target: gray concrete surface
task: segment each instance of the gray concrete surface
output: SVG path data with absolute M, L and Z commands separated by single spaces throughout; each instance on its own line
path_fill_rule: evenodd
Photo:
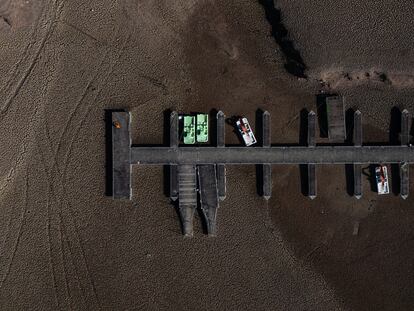
M 400 166 L 400 195 L 403 199 L 407 199 L 409 194 L 410 181 L 409 180 L 409 164 L 407 163 L 401 163 Z
M 225 199 L 226 195 L 226 168 L 224 164 L 222 164 L 218 163 L 216 166 L 217 170 L 218 190 L 219 195 L 219 199 L 222 201 Z M 216 132 L 217 137 L 216 139 L 217 147 L 224 147 L 225 145 L 225 116 L 223 112 L 219 111 L 217 114 L 216 118 L 217 134 Z
M 311 110 L 308 114 L 307 134 L 307 141 L 308 147 L 315 147 L 316 145 L 316 139 L 315 135 L 316 131 L 316 114 L 312 111 Z
M 344 98 L 341 96 L 326 96 L 326 102 L 328 129 L 328 134 L 330 142 L 335 143 L 341 143 L 345 141 L 346 137 L 345 111 Z
M 129 112 L 113 112 L 112 115 L 112 190 L 114 199 L 131 199 L 132 194 L 131 189 L 131 149 L 130 126 L 130 116 Z M 119 126 L 119 129 L 115 126 Z
M 226 197 L 226 188 L 227 190 L 226 181 L 227 183 L 226 174 L 226 166 L 223 164 L 217 164 L 216 166 L 217 172 L 218 188 L 218 192 L 220 201 L 223 201 Z
M 316 165 L 312 163 L 311 163 L 307 165 L 308 186 L 308 192 L 307 194 L 309 198 L 313 200 L 314 199 L 317 197 L 317 182 Z
M 170 129 L 169 133 L 170 137 L 170 148 L 177 148 L 179 144 L 179 121 L 177 112 L 172 112 L 170 115 Z M 170 186 L 169 192 L 170 198 L 174 201 L 176 201 L 178 197 L 178 169 L 177 165 L 169 165 L 168 169 L 169 171 L 169 188 Z
M 197 192 L 196 169 L 195 165 L 187 165 L 183 164 L 178 166 L 178 196 L 179 210 L 182 226 L 183 233 L 185 236 L 192 237 L 193 235 L 193 224 L 194 214 L 197 207 Z
M 166 147 L 133 147 L 132 152 L 131 163 L 150 164 L 209 164 L 213 163 L 236 164 L 259 164 L 263 163 L 278 164 L 305 164 L 309 163 L 322 164 L 373 163 L 397 163 L 401 162 L 414 163 L 414 153 L 412 148 L 405 146 L 364 146 L 360 147 L 348 146 L 319 146 L 312 148 L 299 146 L 295 147 L 273 147 L 268 148 L 256 147 L 255 148 L 237 147 L 227 147 L 223 148 L 211 147 L 189 147 L 173 149 Z
M 270 164 L 262 164 L 262 182 L 261 180 L 262 188 L 262 194 L 265 199 L 268 200 L 270 199 L 272 192 L 272 168 Z M 271 117 L 269 111 L 264 111 L 262 115 L 262 146 L 266 148 L 271 146 Z
M 217 184 L 216 165 L 198 165 L 197 168 L 199 185 L 200 201 L 200 206 L 203 213 L 204 219 L 206 226 L 207 234 L 210 236 L 217 236 L 217 214 L 219 206 L 218 189 Z
M 361 199 L 362 195 L 363 195 L 362 182 L 362 165 L 360 164 L 354 164 L 353 167 L 353 182 L 354 186 L 353 193 L 356 199 Z
M 354 112 L 353 133 L 353 142 L 355 147 L 361 147 L 363 142 L 362 125 L 362 113 L 358 110 Z M 355 198 L 360 199 L 363 193 L 362 184 L 362 165 L 358 163 L 354 163 L 353 168 L 353 178 L 354 188 L 353 190 Z

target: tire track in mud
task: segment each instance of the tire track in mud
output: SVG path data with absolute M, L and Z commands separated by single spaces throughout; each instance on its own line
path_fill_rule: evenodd
M 30 54 L 31 49 L 36 40 L 36 38 L 31 41 L 26 47 L 19 60 L 12 71 L 11 76 L 6 87 L 11 87 L 18 82 L 12 93 L 17 95 L 18 91 L 22 86 L 32 71 L 37 60 L 53 30 L 53 24 L 60 14 L 63 6 L 63 2 L 57 4 L 57 1 L 53 1 L 55 5 L 51 8 L 55 8 L 53 15 L 44 10 L 44 5 L 37 20 L 35 29 L 32 33 L 34 38 L 41 19 L 43 22 L 49 18 L 51 19 L 45 34 L 42 37 L 40 46 L 37 50 L 34 58 L 30 60 L 29 64 L 24 73 L 19 79 L 18 74 L 20 71 L 20 65 L 26 62 Z M 10 270 L 18 245 L 24 220 L 25 211 L 17 222 L 17 238 L 13 238 L 13 228 L 14 218 L 19 216 L 11 209 L 6 235 L 4 235 L 3 246 L 0 250 L 0 258 L 4 258 L 7 254 L 11 254 L 10 260 L 4 266 L 0 266 L 0 289 L 1 289 L 10 272 Z M 3 196 L 6 189 L 10 186 L 11 182 L 20 168 L 26 167 L 26 182 L 28 177 L 27 172 L 27 163 L 25 166 L 27 155 L 29 154 L 27 146 L 30 143 L 29 136 L 27 133 L 20 143 L 21 147 L 16 158 L 14 160 L 7 176 L 0 188 L 0 194 Z M 0 109 L 0 120 L 6 115 L 6 112 L 15 96 L 10 96 L 6 99 L 6 103 Z M 33 123 L 36 118 L 38 109 L 36 107 L 28 124 L 28 128 L 32 128 Z M 12 240 L 16 241 L 11 247 L 10 244 Z M 27 207 L 27 200 L 25 204 L 25 210 Z M 2 264 L 5 261 L 1 260 Z
M 58 141 L 56 149 L 53 153 L 53 166 L 54 168 L 57 164 L 57 160 L 59 152 L 60 151 L 62 146 L 62 142 L 67 133 L 67 131 L 72 122 L 73 119 L 82 103 L 83 103 L 88 94 L 90 90 L 92 85 L 99 76 L 100 72 L 100 70 L 98 69 L 102 68 L 105 60 L 108 56 L 108 49 L 104 54 L 98 66 L 96 67 L 98 68 L 93 76 L 88 82 L 81 95 L 79 99 L 77 100 L 73 110 L 71 112 L 68 119 L 63 127 L 63 129 L 59 138 Z
M 8 78 L 5 84 L 1 87 L 0 92 L 1 94 L 5 89 L 9 89 L 12 83 L 13 79 L 16 79 L 20 70 L 20 66 L 24 60 L 25 60 L 31 55 L 28 52 L 33 45 L 35 44 L 37 36 L 36 36 L 38 28 L 39 28 L 40 20 L 44 20 L 45 9 L 46 5 L 43 5 L 39 14 L 35 21 L 35 25 L 31 33 L 30 32 L 30 37 L 32 38 L 29 42 L 25 47 L 22 53 L 20 54 L 19 59 L 14 65 L 12 70 L 10 74 L 8 74 Z M 11 1 L 9 1 L 9 5 L 7 6 L 10 6 Z M 8 9 L 7 7 L 6 12 Z
M 52 212 L 50 208 L 51 205 L 50 194 L 47 197 L 48 223 L 48 235 L 50 260 L 50 264 L 52 268 L 52 275 L 55 291 L 56 305 L 61 307 L 68 296 L 70 302 L 70 295 L 65 264 L 60 266 L 64 270 L 58 271 L 59 266 L 57 266 L 53 263 L 58 261 L 65 262 L 63 251 L 63 247 L 58 246 L 59 248 L 58 255 L 54 259 L 52 249 L 57 246 L 52 246 L 53 242 L 52 236 L 59 236 L 60 246 L 62 246 L 63 235 L 61 229 L 62 218 L 60 214 L 58 218 Z M 32 71 L 36 62 L 42 51 L 45 45 L 47 40 L 53 32 L 55 20 L 60 15 L 63 5 L 62 1 L 57 7 L 57 12 L 53 17 L 37 51 L 35 57 L 30 62 L 29 66 L 26 70 L 21 78 L 17 87 L 8 99 L 0 112 L 0 116 L 4 115 L 12 101 Z M 18 244 L 18 242 L 16 242 L 11 252 L 11 257 L 6 267 L 7 271 L 2 273 L 1 284 L 2 286 L 9 273 Z M 64 291 L 63 298 L 59 295 L 58 286 L 57 274 L 64 275 Z M 13 167 L 15 167 L 24 160 L 26 152 L 24 150 L 17 159 L 15 165 L 13 165 L 8 177 L 8 180 L 11 180 L 15 171 Z M 24 218 L 21 218 L 17 237 L 16 241 L 20 240 L 21 230 Z M 7 245 L 7 236 L 10 241 L 10 225 L 3 245 Z M 10 248 L 3 247 L 3 253 L 10 253 Z M 50 176 L 45 169 L 46 179 Z M 55 227 L 58 229 L 55 235 L 53 231 Z M 53 223 L 60 223 L 57 227 Z M 28 127 L 31 127 L 32 122 L 30 122 Z M 42 163 L 46 163 L 44 157 Z M 51 184 L 47 187 L 51 190 Z M 12 219 L 13 215 L 11 215 L 10 224 Z M 22 61 L 20 59 L 18 66 Z M 17 72 L 17 68 L 13 73 Z
M 59 166 L 56 161 L 56 157 L 48 130 L 48 126 L 43 126 L 43 134 L 44 140 L 40 139 L 38 143 L 39 154 L 41 155 L 43 168 L 47 185 L 46 189 L 47 228 L 48 246 L 50 270 L 54 285 L 56 306 L 61 309 L 78 309 L 73 305 L 74 300 L 71 294 L 68 271 L 66 263 L 65 248 L 64 244 L 69 240 L 68 234 L 64 232 L 63 228 L 65 221 L 62 215 L 63 210 L 61 201 L 66 199 L 65 194 L 58 190 L 61 188 L 56 186 L 56 182 L 61 182 L 59 178 L 60 174 Z M 46 125 L 47 123 L 46 118 L 43 118 Z M 50 158 L 52 163 L 49 166 Z M 47 113 L 44 109 L 43 114 Z M 91 309 L 97 309 L 92 307 Z
M 4 264 L 4 257 L 8 254 L 14 254 L 17 247 L 9 244 L 17 239 L 13 235 L 13 228 L 18 227 L 17 236 L 20 236 L 22 226 L 24 219 L 16 213 L 14 209 L 10 209 L 6 214 L 10 214 L 8 223 L 0 251 L 0 263 Z M 26 159 L 29 153 L 27 145 L 30 144 L 31 135 L 26 134 L 22 141 L 18 156 L 17 156 L 12 164 L 3 186 L 0 189 L 0 197 L 4 197 L 5 192 L 10 186 L 18 171 L 18 168 L 26 170 L 25 178 L 27 182 L 28 175 L 27 171 L 28 167 Z M 13 260 L 13 258 L 10 263 L 5 266 L 0 265 L 0 276 L 9 274 L 9 270 Z M 37 116 L 38 111 L 36 108 L 29 122 L 28 127 L 31 128 Z M 0 289 L 1 289 L 6 278 L 0 277 Z M 3 269 L 7 269 L 4 272 Z
M 109 54 L 109 49 L 104 57 L 100 67 L 104 69 L 105 74 L 100 76 L 101 68 L 85 89 L 65 126 L 58 143 L 61 146 L 61 142 L 70 140 L 69 148 L 64 152 L 65 158 L 63 163 L 58 163 L 59 152 L 62 147 L 58 147 L 54 150 L 47 126 L 40 126 L 44 132 L 45 140 L 37 139 L 38 154 L 42 159 L 42 163 L 45 181 L 47 186 L 46 205 L 47 216 L 46 225 L 46 232 L 48 243 L 49 262 L 54 291 L 56 307 L 60 309 L 76 309 L 84 306 L 88 309 L 100 309 L 94 284 L 90 274 L 84 251 L 72 210 L 67 198 L 66 192 L 61 173 L 63 165 L 65 172 L 68 166 L 67 161 L 70 157 L 75 138 L 78 134 L 83 123 L 101 92 L 102 88 L 107 82 L 115 66 L 122 54 L 130 37 L 129 33 L 122 41 L 122 48 L 112 57 L 113 61 L 107 63 L 103 62 Z M 75 289 L 71 288 L 71 284 L 75 284 L 81 294 L 76 297 L 71 294 Z M 74 128 L 74 133 L 68 130 L 75 121 L 79 115 L 81 119 Z M 36 62 L 36 58 L 32 61 L 33 67 L 29 67 L 25 80 L 30 74 Z M 39 56 L 47 39 L 51 33 L 50 29 L 40 49 Z M 91 86 L 97 84 L 99 85 L 93 92 L 89 93 Z M 49 163 L 50 159 L 54 160 L 50 167 Z M 14 260 L 10 259 L 10 266 Z M 83 107 L 84 102 L 89 104 Z M 71 267 L 67 264 L 71 262 Z M 119 32 L 115 37 L 119 36 Z
M 48 24 L 45 32 L 43 36 L 41 37 L 39 45 L 37 49 L 34 53 L 34 57 L 30 59 L 29 63 L 28 63 L 26 68 L 23 73 L 20 77 L 15 76 L 8 88 L 12 88 L 6 99 L 4 103 L 0 109 L 0 119 L 4 118 L 11 105 L 13 101 L 16 97 L 32 72 L 44 48 L 47 41 L 52 34 L 55 28 L 56 22 L 59 18 L 61 14 L 63 8 L 64 2 L 62 1 L 54 0 L 52 6 L 52 13 L 48 15 L 47 13 L 43 20 L 51 20 Z M 34 40 L 34 43 L 29 44 L 28 50 L 30 51 L 30 49 L 33 45 L 38 40 Z M 24 55 L 28 55 L 33 54 L 26 51 Z M 19 72 L 17 69 L 13 72 Z
M 73 135 L 69 144 L 69 147 L 66 152 L 63 162 L 62 180 L 65 181 L 67 168 L 68 166 L 68 161 L 73 148 L 73 144 L 79 133 L 79 132 L 93 105 L 99 97 L 101 93 L 103 85 L 104 87 L 108 81 L 109 76 L 111 75 L 113 71 L 115 66 L 123 54 L 126 47 L 127 42 L 130 40 L 131 36 L 129 33 L 127 37 L 124 41 L 121 48 L 116 57 L 115 61 L 111 65 L 108 70 L 108 72 L 104 75 L 106 76 L 102 84 L 97 90 L 96 94 L 86 107 L 85 112 L 78 123 L 76 127 Z
M 98 301 L 95 287 L 92 279 L 90 273 L 82 245 L 72 211 L 72 208 L 66 196 L 65 182 L 69 156 L 73 148 L 73 145 L 79 132 L 93 105 L 101 93 L 102 88 L 106 85 L 110 76 L 123 53 L 131 36 L 129 33 L 123 41 L 122 46 L 115 57 L 114 61 L 110 64 L 105 74 L 103 79 L 97 88 L 92 100 L 87 101 L 88 103 L 85 107 L 85 112 L 76 127 L 62 162 L 63 171 L 57 162 L 56 165 L 56 171 L 60 177 L 59 181 L 60 191 L 64 199 L 60 206 L 65 222 L 64 223 L 71 237 L 75 239 L 71 249 L 71 253 L 77 253 L 76 258 L 82 258 L 81 263 L 78 263 L 77 267 L 82 266 L 84 271 L 83 275 L 87 276 L 87 282 L 91 283 L 91 288 L 96 302 Z M 67 206 L 62 206 L 63 202 Z
M 41 158 L 42 169 L 44 174 L 44 178 L 46 185 L 46 209 L 47 213 L 46 226 L 46 232 L 48 243 L 49 262 L 51 275 L 53 281 L 53 285 L 56 305 L 58 309 L 74 309 L 69 284 L 67 268 L 65 264 L 66 260 L 65 254 L 64 243 L 67 239 L 63 232 L 62 224 L 63 222 L 60 208 L 56 209 L 55 207 L 60 205 L 59 200 L 65 198 L 58 198 L 58 194 L 54 196 L 55 190 L 53 175 L 54 174 L 53 167 L 48 167 L 49 160 L 53 153 L 52 146 L 47 128 L 45 126 L 43 135 L 47 138 L 37 142 L 38 153 Z M 45 106 L 43 112 L 45 115 Z M 46 122 L 45 117 L 43 122 Z
M 55 302 L 57 309 L 63 309 L 62 305 L 68 296 L 67 282 L 66 275 L 64 275 L 63 286 L 61 279 L 58 278 L 57 273 L 58 275 L 57 269 L 59 269 L 59 264 L 56 262 L 60 260 L 56 256 L 54 250 L 59 247 L 59 243 L 57 246 L 54 246 L 55 240 L 52 240 L 52 236 L 55 237 L 56 235 L 52 234 L 53 231 L 59 229 L 52 221 L 52 216 L 56 216 L 52 212 L 52 202 L 50 194 L 52 190 L 52 185 L 50 181 L 50 173 L 46 165 L 46 159 L 44 155 L 42 146 L 38 143 L 38 153 L 41 157 L 42 169 L 44 173 L 44 177 L 46 185 L 47 190 L 46 201 L 46 210 L 47 214 L 46 225 L 46 232 L 48 243 L 49 262 L 50 266 L 51 277 L 53 282 L 53 286 L 55 298 Z M 65 297 L 61 297 L 62 295 L 60 291 L 63 287 Z
M 26 168 L 25 182 L 24 195 L 24 204 L 21 209 L 19 218 L 17 226 L 17 235 L 14 239 L 10 238 L 10 240 L 14 240 L 12 245 L 8 248 L 11 248 L 11 252 L 9 252 L 8 258 L 4 259 L 6 254 L 2 252 L 0 255 L 0 262 L 2 263 L 6 262 L 5 265 L 5 270 L 1 271 L 0 284 L 0 290 L 1 290 L 9 275 L 11 267 L 17 251 L 21 237 L 22 233 L 22 229 L 24 224 L 27 210 L 28 202 L 29 189 L 28 172 Z M 7 231 L 8 236 L 11 231 L 11 224 L 12 222 L 10 217 L 10 226 Z M 6 248 L 6 245 L 4 243 L 3 252 Z
M 26 133 L 25 137 L 21 140 L 20 147 L 18 154 L 11 164 L 11 166 L 7 175 L 6 180 L 2 181 L 2 185 L 0 185 L 0 197 L 3 196 L 6 190 L 10 185 L 13 179 L 18 171 L 18 167 L 24 166 L 24 164 L 29 153 L 27 145 L 30 145 L 30 136 Z M 36 107 L 31 117 L 28 124 L 28 128 L 32 128 L 32 124 L 33 124 L 36 118 L 38 110 Z
M 49 136 L 46 149 L 40 147 L 42 153 L 46 150 L 48 150 L 47 158 L 52 158 L 52 164 L 49 170 L 44 166 L 45 173 L 53 183 L 49 182 L 47 198 L 48 202 L 48 227 L 50 262 L 52 269 L 52 276 L 54 280 L 57 299 L 57 304 L 61 306 L 65 301 L 72 307 L 77 307 L 72 305 L 73 301 L 71 298 L 71 288 L 68 286 L 66 266 L 68 263 L 64 255 L 65 243 L 73 266 L 76 267 L 73 274 L 76 279 L 77 286 L 81 293 L 83 304 L 89 309 L 100 309 L 96 291 L 89 269 L 80 237 L 71 207 L 67 197 L 63 176 L 66 176 L 66 170 L 68 165 L 67 161 L 71 152 L 75 139 L 83 123 L 101 92 L 102 88 L 107 82 L 116 65 L 124 51 L 126 45 L 130 38 L 130 33 L 122 40 L 122 47 L 114 57 L 108 57 L 115 60 L 105 65 L 105 59 L 107 59 L 110 52 L 109 48 L 105 53 L 98 68 L 107 68 L 105 74 L 101 74 L 102 70 L 98 70 L 93 77 L 88 83 L 76 104 L 63 128 L 62 133 L 59 138 L 56 149 L 54 151 Z M 57 225 L 53 222 L 53 217 L 59 217 L 60 221 L 57 231 L 62 232 L 62 239 L 59 241 L 54 241 L 53 227 Z M 70 143 L 65 153 L 65 157 L 61 165 L 58 160 L 60 151 L 62 148 L 62 142 L 71 139 Z M 78 111 L 85 111 L 82 115 L 81 119 L 76 126 L 73 134 L 68 130 L 78 114 Z M 68 287 L 68 291 L 58 292 L 61 286 Z M 57 208 L 53 208 L 52 199 L 54 197 L 60 200 L 55 200 Z M 97 85 L 96 89 L 92 93 L 88 93 L 93 85 Z M 62 255 L 54 256 L 55 249 Z M 119 30 L 115 37 L 119 37 L 120 33 Z M 65 267 L 57 270 L 56 266 Z M 82 109 L 85 102 L 89 103 Z M 48 133 L 43 134 L 48 138 Z M 62 165 L 64 169 L 62 172 Z

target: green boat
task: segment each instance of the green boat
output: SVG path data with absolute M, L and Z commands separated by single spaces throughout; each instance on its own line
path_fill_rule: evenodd
M 197 114 L 197 119 L 196 134 L 196 138 L 198 143 L 204 143 L 208 142 L 208 114 Z
M 193 116 L 184 116 L 184 120 L 183 135 L 184 144 L 194 144 L 195 142 L 195 117 Z

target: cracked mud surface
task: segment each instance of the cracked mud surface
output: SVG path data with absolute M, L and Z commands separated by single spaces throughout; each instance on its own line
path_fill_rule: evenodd
M 311 202 L 301 195 L 298 167 L 274 167 L 274 196 L 268 203 L 256 196 L 255 167 L 231 166 L 228 170 L 228 193 L 218 212 L 218 238 L 208 239 L 196 224 L 194 239 L 183 239 L 176 213 L 163 194 L 162 167 L 133 167 L 133 202 L 114 201 L 105 196 L 105 140 L 104 109 L 128 108 L 132 113 L 133 143 L 162 143 L 163 112 L 167 109 L 183 111 L 204 111 L 221 108 L 228 116 L 235 114 L 246 115 L 254 126 L 256 108 L 269 110 L 272 115 L 272 143 L 294 143 L 298 141 L 300 122 L 298 117 L 302 109 L 316 109 L 315 95 L 320 89 L 320 79 L 347 96 L 347 107 L 357 107 L 363 112 L 364 138 L 371 141 L 387 141 L 391 107 L 396 106 L 413 111 L 411 83 L 398 85 L 395 76 L 409 77 L 411 43 L 404 41 L 395 48 L 389 36 L 403 40 L 407 34 L 399 32 L 407 21 L 403 3 L 380 1 L 395 17 L 394 22 L 371 25 L 369 6 L 355 17 L 363 30 L 351 29 L 360 40 L 355 42 L 346 36 L 348 22 L 340 20 L 325 7 L 321 13 L 313 1 L 276 1 L 283 24 L 307 67 L 308 80 L 298 79 L 286 71 L 286 58 L 274 38 L 260 2 L 244 0 L 229 4 L 219 1 L 51 1 L 21 1 L 35 9 L 28 12 L 14 9 L 20 1 L 0 2 L 0 15 L 10 20 L 0 24 L 1 59 L 0 76 L 0 127 L 1 131 L 0 176 L 0 309 L 85 310 L 113 309 L 176 310 L 369 310 L 408 310 L 412 303 L 413 233 L 409 225 L 413 223 L 412 196 L 406 202 L 393 195 L 381 199 L 369 190 L 368 180 L 364 185 L 364 197 L 359 203 L 346 194 L 344 167 L 319 167 L 319 198 Z M 348 52 L 344 57 L 331 37 L 343 34 L 341 46 Z M 240 142 L 228 126 L 225 140 L 232 145 Z M 346 21 L 353 9 L 344 6 L 340 11 Z M 354 223 L 359 223 L 360 235 L 352 236 Z M 314 48 L 317 44 L 330 47 L 331 53 Z M 365 36 L 370 38 L 369 48 L 360 44 Z M 374 48 L 381 38 L 384 48 L 379 52 Z M 386 74 L 386 81 L 381 81 L 381 72 Z

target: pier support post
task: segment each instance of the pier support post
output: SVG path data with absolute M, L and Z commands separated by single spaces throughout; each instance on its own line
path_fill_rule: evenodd
M 317 190 L 316 171 L 316 165 L 314 164 L 308 164 L 308 197 L 313 200 L 314 199 L 316 198 L 317 194 Z
M 307 141 L 308 147 L 314 147 L 316 146 L 315 133 L 316 129 L 315 127 L 316 117 L 315 112 L 311 111 L 308 114 L 308 124 L 307 137 Z
M 179 124 L 178 113 L 174 110 L 170 115 L 170 148 L 178 148 L 179 140 Z M 176 201 L 178 197 L 178 169 L 176 164 L 172 164 L 174 165 L 169 165 L 169 181 L 170 189 L 169 193 L 172 201 Z
M 404 163 L 400 163 L 400 195 L 403 199 L 407 199 L 409 194 L 409 164 L 405 162 Z
M 224 147 L 225 145 L 225 116 L 223 112 L 222 111 L 218 111 L 216 118 L 217 134 L 216 140 L 217 144 L 217 147 Z
M 362 145 L 362 115 L 361 113 L 358 109 L 354 114 L 354 125 L 353 134 L 354 146 L 357 147 L 361 147 Z M 354 192 L 353 190 L 355 198 L 360 199 L 362 196 L 362 165 L 356 162 L 353 166 Z
M 316 165 L 312 163 L 308 164 L 308 197 L 311 199 L 315 199 L 317 195 L 317 191 L 316 170 Z M 307 137 L 308 147 L 313 148 L 316 146 L 315 134 L 316 130 L 315 127 L 316 121 L 316 117 L 315 112 L 311 111 L 310 111 L 308 115 L 308 133 Z
M 217 164 L 217 174 L 218 190 L 218 194 L 220 201 L 223 201 L 226 197 L 226 168 L 224 164 Z M 217 141 L 217 147 L 221 148 L 225 147 L 225 116 L 223 112 L 219 111 L 217 114 L 216 120 L 217 132 L 216 143 Z
M 409 164 L 404 162 L 400 164 L 400 195 L 403 199 L 407 199 L 409 194 Z M 402 111 L 401 122 L 401 145 L 406 145 L 407 147 L 410 143 L 410 135 L 409 130 L 410 120 L 410 116 L 409 112 L 405 109 Z
M 272 169 L 271 164 L 266 164 L 262 164 L 262 175 L 263 181 L 262 179 L 263 190 L 262 188 L 263 197 L 267 200 L 269 200 L 272 194 Z M 270 132 L 271 124 L 271 119 L 269 111 L 264 111 L 262 115 L 262 137 L 263 147 L 268 148 L 271 146 L 271 130 Z
M 118 111 L 116 112 L 112 112 L 112 190 L 114 199 L 131 199 L 132 195 L 131 186 L 131 148 L 130 125 L 130 112 Z
M 358 110 L 354 112 L 354 129 L 353 134 L 354 146 L 359 147 L 363 146 L 362 145 L 362 115 L 360 111 Z
M 409 145 L 410 141 L 409 125 L 410 121 L 410 115 L 408 111 L 409 110 L 404 109 L 402 112 L 401 117 L 401 145 Z

